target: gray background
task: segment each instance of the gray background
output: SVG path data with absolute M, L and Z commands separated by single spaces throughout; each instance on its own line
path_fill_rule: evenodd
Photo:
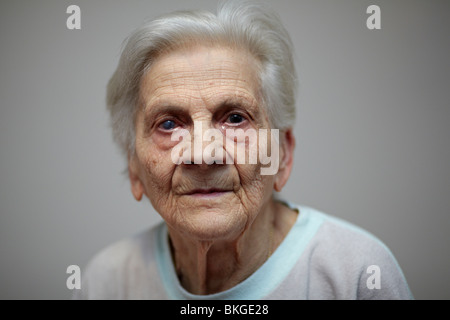
M 391 248 L 403 270 L 415 297 L 419 299 L 450 299 L 450 168 L 449 127 L 450 53 L 449 30 L 450 1 L 409 0 L 383 1 L 333 0 L 277 1 L 272 4 L 281 16 L 295 43 L 300 83 L 297 124 L 295 130 L 297 141 L 295 169 L 283 194 L 287 199 L 311 206 L 348 220 L 375 234 Z M 127 179 L 120 173 L 126 166 L 112 140 L 105 105 L 105 86 L 117 63 L 123 39 L 146 18 L 177 9 L 200 8 L 215 10 L 215 1 L 21 1 L 0 1 L 0 299 L 66 299 L 72 295 L 66 287 L 66 266 L 73 264 L 83 267 L 98 250 L 112 242 L 147 228 L 161 220 L 148 201 L 137 203 L 132 197 Z M 368 30 L 366 9 L 371 3 L 381 6 L 381 30 Z M 72 3 L 81 7 L 81 30 L 68 30 L 66 9 Z

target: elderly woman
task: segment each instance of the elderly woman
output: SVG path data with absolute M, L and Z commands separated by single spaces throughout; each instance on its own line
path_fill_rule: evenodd
M 108 85 L 107 102 L 111 114 L 114 137 L 126 156 L 132 194 L 139 202 L 145 195 L 164 220 L 162 224 L 134 237 L 113 244 L 96 255 L 83 274 L 82 289 L 75 295 L 80 298 L 97 299 L 330 299 L 412 298 L 399 266 L 389 250 L 378 240 L 359 228 L 308 207 L 276 199 L 273 191 L 280 191 L 287 182 L 293 165 L 294 139 L 292 128 L 294 122 L 296 77 L 290 38 L 277 16 L 260 5 L 228 2 L 221 5 L 216 15 L 208 12 L 176 12 L 144 24 L 129 37 L 117 68 Z M 263 163 L 261 155 L 270 153 L 273 166 L 267 160 Z M 213 129 L 214 139 L 205 137 L 207 131 Z M 270 164 L 275 170 L 263 173 Z M 257 154 L 256 161 L 251 162 L 249 156 Z M 254 140 L 248 132 L 258 132 Z M 238 161 L 238 151 L 245 156 Z

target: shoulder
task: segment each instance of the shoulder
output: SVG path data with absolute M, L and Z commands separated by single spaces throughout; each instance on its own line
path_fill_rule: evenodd
M 158 225 L 130 237 L 118 241 L 109 245 L 98 252 L 89 262 L 82 272 L 82 281 L 81 290 L 75 293 L 74 299 L 123 299 L 129 294 L 126 290 L 126 285 L 130 286 L 138 277 L 142 280 L 149 276 L 149 270 L 153 269 L 154 262 L 155 258 L 154 253 L 155 234 L 162 225 Z
M 341 254 L 347 255 L 350 257 L 358 257 L 358 260 L 369 262 L 375 257 L 381 258 L 382 257 L 387 258 L 392 256 L 392 254 L 386 245 L 378 238 L 366 230 L 349 222 L 331 215 L 309 208 L 312 216 L 320 216 L 322 222 L 317 234 L 317 240 L 320 240 L 320 244 L 326 248 L 333 249 Z
M 408 299 L 412 297 L 402 271 L 391 251 L 382 241 L 366 230 L 344 220 L 305 206 L 299 206 L 300 212 L 306 214 L 308 219 L 315 222 L 318 226 L 316 232 L 309 245 L 308 253 L 311 264 L 311 281 L 319 283 L 323 290 L 320 294 L 341 298 L 368 299 Z

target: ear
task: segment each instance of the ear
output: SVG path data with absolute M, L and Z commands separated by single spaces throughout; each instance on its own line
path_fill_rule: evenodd
M 133 156 L 128 156 L 128 172 L 131 185 L 131 190 L 134 197 L 137 201 L 141 200 L 144 192 L 144 188 L 143 184 L 140 179 L 138 161 L 137 162 L 137 158 L 134 154 Z
M 293 160 L 295 145 L 295 138 L 292 131 L 292 128 L 290 128 L 285 131 L 281 131 L 282 136 L 280 140 L 281 141 L 280 152 L 280 162 L 279 169 L 276 175 L 275 174 L 274 187 L 275 191 L 280 192 L 287 182 L 293 167 Z

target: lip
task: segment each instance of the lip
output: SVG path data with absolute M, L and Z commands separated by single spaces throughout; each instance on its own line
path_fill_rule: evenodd
M 232 192 L 232 190 L 223 189 L 215 188 L 210 188 L 208 189 L 195 189 L 185 194 L 185 195 L 197 197 L 203 197 L 207 198 L 212 197 L 217 197 L 223 195 L 227 193 Z

